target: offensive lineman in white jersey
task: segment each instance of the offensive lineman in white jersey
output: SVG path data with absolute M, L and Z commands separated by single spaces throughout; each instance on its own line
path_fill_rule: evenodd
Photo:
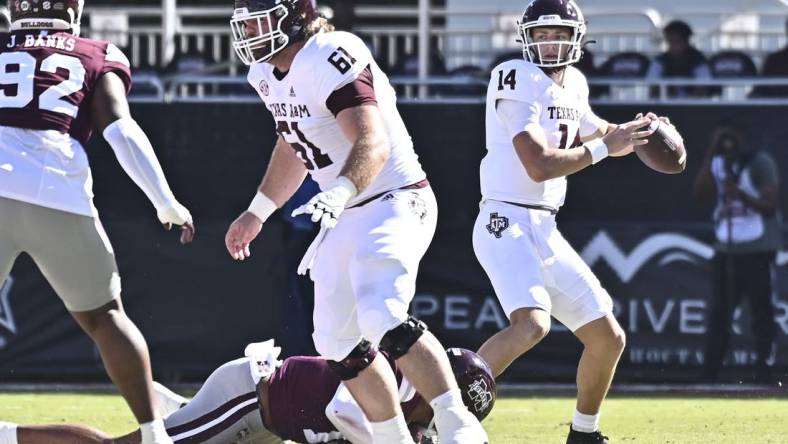
M 241 261 L 250 255 L 249 243 L 256 237 L 266 219 L 292 196 L 309 172 L 323 190 L 293 213 L 311 214 L 313 221 L 321 223 L 321 232 L 304 257 L 299 273 L 310 269 L 315 286 L 314 341 L 316 349 L 344 381 L 371 421 L 375 443 L 412 443 L 398 400 L 395 377 L 382 355 L 377 357 L 377 349 L 386 350 L 435 411 L 435 424 L 442 443 L 485 443 L 487 436 L 477 419 L 465 408 L 442 346 L 421 321 L 408 316 L 407 309 L 414 295 L 417 267 L 434 234 L 437 214 L 436 201 L 414 151 L 411 140 L 397 110 L 394 91 L 362 41 L 351 33 L 333 32 L 317 14 L 314 0 L 237 0 L 231 23 L 238 57 L 250 67 L 248 79 L 274 117 L 279 137 L 263 180 L 249 208 L 229 227 L 225 243 L 231 256 Z
M 624 332 L 612 314 L 612 300 L 588 267 L 556 228 L 555 215 L 563 203 L 566 191 L 566 177 L 609 156 L 624 156 L 633 152 L 633 145 L 642 145 L 650 132 L 642 130 L 656 116 L 652 114 L 621 125 L 610 124 L 595 115 L 588 105 L 588 86 L 583 75 L 571 65 L 581 58 L 585 23 L 582 13 L 573 0 L 532 0 L 524 13 L 519 28 L 525 59 L 504 62 L 494 69 L 488 89 L 486 109 L 486 142 L 488 152 L 480 166 L 482 202 L 473 235 L 474 251 L 492 283 L 498 298 L 510 321 L 510 326 L 493 336 L 480 348 L 479 353 L 491 366 L 496 378 L 519 356 L 534 346 L 548 333 L 552 316 L 568 327 L 585 346 L 577 372 L 578 395 L 576 410 L 566 443 L 604 443 L 608 440 L 598 430 L 599 411 L 625 344 Z

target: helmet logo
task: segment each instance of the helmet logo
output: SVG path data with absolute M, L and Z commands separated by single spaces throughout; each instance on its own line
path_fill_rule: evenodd
M 557 15 L 543 15 L 538 18 L 538 21 L 552 21 L 561 20 L 561 17 Z
M 492 401 L 493 396 L 487 385 L 486 381 L 483 379 L 476 379 L 469 387 L 467 393 L 473 405 L 473 409 L 477 412 L 482 412 L 487 409 Z
M 22 1 L 20 5 L 21 10 L 26 12 L 30 9 L 30 5 L 28 1 Z
M 44 3 L 43 1 L 42 8 L 45 10 L 50 10 L 51 8 L 51 2 L 49 1 L 45 1 Z

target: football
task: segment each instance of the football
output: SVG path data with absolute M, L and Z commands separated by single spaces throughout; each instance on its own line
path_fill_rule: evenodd
M 686 167 L 686 153 L 682 136 L 680 135 L 675 127 L 660 120 L 653 120 L 648 129 L 653 129 L 654 133 L 648 137 L 648 143 L 644 145 L 636 146 L 635 152 L 641 161 L 653 170 L 666 174 L 677 174 L 683 172 Z

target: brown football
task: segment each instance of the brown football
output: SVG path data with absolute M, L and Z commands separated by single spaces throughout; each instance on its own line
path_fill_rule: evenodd
M 653 120 L 648 129 L 655 129 L 654 133 L 648 137 L 648 143 L 644 145 L 636 146 L 635 152 L 641 161 L 652 169 L 665 174 L 677 174 L 683 172 L 686 167 L 686 154 L 683 139 L 674 126 L 658 120 Z

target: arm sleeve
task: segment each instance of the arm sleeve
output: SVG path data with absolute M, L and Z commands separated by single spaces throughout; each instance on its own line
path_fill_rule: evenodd
M 132 84 L 130 66 L 130 62 L 126 56 L 118 47 L 111 43 L 109 43 L 106 48 L 105 58 L 99 76 L 107 73 L 112 72 L 118 75 L 125 85 L 127 94 L 130 92 Z
M 112 148 L 122 168 L 142 190 L 158 211 L 165 208 L 175 206 L 177 202 L 168 184 L 150 141 L 136 122 L 130 118 L 122 118 L 107 126 L 102 134 Z

